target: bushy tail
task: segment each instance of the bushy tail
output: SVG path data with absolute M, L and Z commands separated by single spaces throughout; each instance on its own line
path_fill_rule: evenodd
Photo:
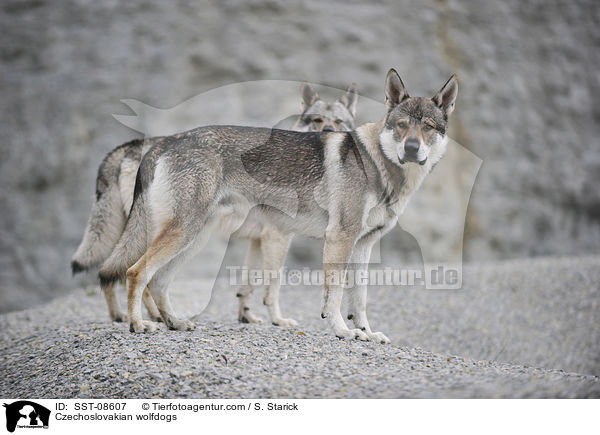
M 144 208 L 144 195 L 141 195 L 135 199 L 128 219 L 125 225 L 125 229 L 112 252 L 108 258 L 102 265 L 99 272 L 100 281 L 102 286 L 108 285 L 124 278 L 127 270 L 130 267 L 143 255 L 149 245 L 148 234 L 147 214 Z
M 96 198 L 85 231 L 83 239 L 72 259 L 71 266 L 73 274 L 98 266 L 107 259 L 117 243 L 124 229 L 126 221 L 126 215 L 122 187 L 133 192 L 134 179 L 141 156 L 143 141 L 139 140 L 134 140 L 117 147 L 106 155 L 98 169 L 96 181 Z M 128 158 L 131 163 L 132 167 L 124 167 L 124 158 Z M 124 170 L 132 172 L 130 177 L 122 177 Z M 120 182 L 131 185 L 121 186 Z
M 120 191 L 117 183 L 115 181 L 114 185 L 110 185 L 101 195 L 97 195 L 97 199 L 93 205 L 88 221 L 82 241 L 72 258 L 71 266 L 73 274 L 87 270 L 93 267 L 99 266 L 110 255 L 118 241 L 124 229 L 126 218 L 123 208 Z

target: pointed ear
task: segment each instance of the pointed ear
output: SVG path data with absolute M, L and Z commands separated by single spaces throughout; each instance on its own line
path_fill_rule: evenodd
M 399 104 L 409 96 L 401 79 L 396 71 L 393 68 L 388 71 L 386 78 L 385 86 L 386 104 L 389 111 L 395 106 Z
M 301 89 L 302 103 L 302 112 L 304 112 L 310 108 L 319 98 L 318 94 L 314 88 L 309 84 L 307 82 L 303 82 Z
M 442 88 L 432 99 L 435 104 L 444 111 L 446 115 L 450 115 L 454 109 L 457 95 L 458 91 L 458 81 L 456 75 L 452 75 L 450 78 Z
M 352 83 L 347 89 L 345 94 L 339 98 L 339 102 L 345 106 L 354 118 L 356 114 L 356 107 L 358 99 L 358 89 L 356 83 Z

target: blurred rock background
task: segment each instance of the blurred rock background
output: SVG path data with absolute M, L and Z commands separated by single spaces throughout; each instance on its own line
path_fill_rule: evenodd
M 459 100 L 451 124 L 450 137 L 483 160 L 469 205 L 464 235 L 464 259 L 477 261 L 538 256 L 597 254 L 600 243 L 600 160 L 599 127 L 600 5 L 594 1 L 508 1 L 504 2 L 450 1 L 303 2 L 226 0 L 205 2 L 4 0 L 0 6 L 0 139 L 0 311 L 22 308 L 51 298 L 83 282 L 93 282 L 93 275 L 75 280 L 70 277 L 69 260 L 81 238 L 93 197 L 95 173 L 103 156 L 115 146 L 141 134 L 113 119 L 112 114 L 132 114 L 119 100 L 134 99 L 164 110 L 211 89 L 244 81 L 261 80 L 309 81 L 342 89 L 356 81 L 363 96 L 382 102 L 385 72 L 395 66 L 412 94 L 433 94 L 453 72 L 460 78 Z M 442 251 L 458 241 L 444 239 L 444 210 L 434 210 L 424 218 L 429 224 L 440 223 L 430 233 Z M 387 247 L 396 253 L 402 250 L 408 259 L 420 258 L 418 246 L 410 235 L 397 233 Z M 299 107 L 298 95 L 289 94 L 276 103 L 286 108 Z M 452 163 L 458 172 L 449 175 L 448 185 L 460 187 L 460 159 Z M 205 111 L 219 111 L 227 120 L 236 107 L 221 108 L 217 100 Z M 376 120 L 381 114 L 366 113 L 359 104 L 359 117 Z M 194 114 L 186 113 L 181 123 L 195 122 Z M 297 251 L 295 258 L 312 256 Z M 206 124 L 198 115 L 197 125 Z

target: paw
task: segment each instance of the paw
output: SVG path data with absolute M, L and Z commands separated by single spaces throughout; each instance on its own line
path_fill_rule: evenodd
M 293 319 L 289 318 L 288 319 L 282 318 L 278 318 L 280 319 L 274 318 L 276 319 L 272 319 L 272 323 L 274 326 L 287 327 L 293 327 L 297 326 L 298 322 Z
M 369 339 L 368 335 L 363 331 L 359 329 L 344 329 L 335 331 L 336 338 L 345 339 L 357 339 L 363 341 L 368 341 Z
M 246 310 L 241 314 L 239 315 L 238 320 L 240 323 L 253 324 L 262 324 L 263 320 L 259 317 L 254 315 L 251 311 L 247 310 Z
M 356 339 L 363 341 L 368 341 L 369 339 L 368 335 L 363 331 L 359 329 L 354 329 L 350 330 L 355 336 Z
M 166 321 L 170 330 L 189 331 L 193 331 L 196 327 L 194 323 L 190 320 L 184 319 L 175 319 L 171 318 Z
M 156 331 L 158 328 L 158 323 L 144 320 L 139 322 L 130 322 L 130 332 L 135 333 L 150 333 Z
M 389 338 L 386 335 L 381 332 L 370 332 L 372 333 L 368 334 L 369 340 L 375 342 L 383 344 L 387 344 L 391 342 Z

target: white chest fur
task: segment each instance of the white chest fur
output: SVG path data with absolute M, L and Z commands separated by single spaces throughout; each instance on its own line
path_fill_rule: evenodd
M 427 161 L 425 165 L 420 165 L 413 163 L 405 164 L 403 168 L 405 176 L 403 184 L 400 189 L 399 196 L 396 202 L 389 207 L 394 211 L 396 216 L 402 215 L 412 195 L 416 192 L 431 169 L 431 164 Z

